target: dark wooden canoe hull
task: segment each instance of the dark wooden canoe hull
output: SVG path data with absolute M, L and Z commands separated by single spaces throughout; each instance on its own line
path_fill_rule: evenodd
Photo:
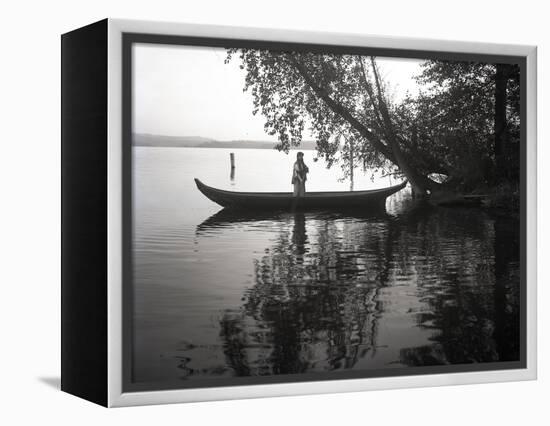
M 312 210 L 325 209 L 336 210 L 351 209 L 384 208 L 387 197 L 403 189 L 407 183 L 407 180 L 398 185 L 383 189 L 363 191 L 337 192 L 308 192 L 304 197 L 296 198 L 289 192 L 278 192 L 274 193 L 260 192 L 237 192 L 222 190 L 208 186 L 195 178 L 196 187 L 209 199 L 223 207 L 253 210 Z

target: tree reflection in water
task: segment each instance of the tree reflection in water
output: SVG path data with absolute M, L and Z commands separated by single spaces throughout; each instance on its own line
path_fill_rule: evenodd
M 225 343 L 225 354 L 228 363 L 238 375 L 257 375 L 298 373 L 313 370 L 331 370 L 352 367 L 360 357 L 375 349 L 377 317 L 382 313 L 382 306 L 377 303 L 377 291 L 386 283 L 392 246 L 387 217 L 371 218 L 370 226 L 365 228 L 351 221 L 337 222 L 336 218 L 312 216 L 297 212 L 292 216 L 293 224 L 290 232 L 281 232 L 275 244 L 265 250 L 265 255 L 254 261 L 254 286 L 245 293 L 242 309 L 237 312 L 226 312 L 221 321 L 221 335 Z M 310 237 L 305 223 L 310 222 Z M 364 253 L 360 258 L 358 252 Z
M 256 218 L 290 225 L 281 227 L 275 240 L 254 263 L 253 285 L 243 294 L 243 302 L 239 309 L 227 309 L 220 318 L 220 336 L 227 365 L 236 376 L 285 374 L 358 368 L 359 360 L 376 356 L 380 323 L 388 314 L 388 300 L 380 295 L 405 282 L 411 285 L 418 304 L 411 326 L 427 331 L 430 337 L 411 347 L 397 344 L 397 359 L 387 360 L 387 365 L 417 366 L 517 360 L 519 355 L 519 271 L 518 225 L 489 217 L 476 209 L 447 209 L 417 206 L 397 216 L 301 213 Z M 196 234 L 206 236 L 209 230 L 234 222 L 255 220 L 223 211 L 199 225 Z
M 431 243 L 418 252 L 428 260 L 419 271 L 417 282 L 419 297 L 427 304 L 427 309 L 417 315 L 418 326 L 434 331 L 430 345 L 401 349 L 401 361 L 407 365 L 418 366 L 444 364 L 457 364 L 481 362 L 519 361 L 519 224 L 514 220 L 499 218 L 490 218 L 476 210 L 465 209 L 457 211 L 441 209 L 432 217 L 419 221 L 415 235 Z M 435 223 L 440 224 L 437 229 L 430 228 Z

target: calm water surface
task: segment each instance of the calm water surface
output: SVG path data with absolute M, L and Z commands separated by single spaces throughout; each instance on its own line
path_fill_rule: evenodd
M 229 150 L 219 149 L 134 147 L 134 255 L 133 382 L 149 382 L 349 370 L 404 368 L 418 366 L 518 360 L 519 352 L 519 225 L 515 220 L 492 217 L 478 209 L 456 208 L 431 208 L 413 203 L 405 190 L 389 198 L 385 214 L 285 213 L 246 215 L 229 214 L 203 196 L 195 187 L 194 176 L 215 187 L 248 191 L 289 191 L 293 154 L 289 156 L 270 150 L 235 150 L 237 166 L 234 179 L 230 180 Z M 313 152 L 306 152 L 306 161 L 311 171 L 307 190 L 348 190 L 350 182 L 339 182 L 340 170 L 325 170 L 323 162 L 312 162 Z M 385 178 L 374 179 L 357 171 L 355 189 L 384 187 L 397 182 Z

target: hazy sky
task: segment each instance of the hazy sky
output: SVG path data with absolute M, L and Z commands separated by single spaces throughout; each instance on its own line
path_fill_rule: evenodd
M 239 68 L 239 61 L 236 59 L 224 65 L 225 49 L 219 48 L 139 44 L 134 46 L 134 132 L 176 136 L 200 136 L 223 140 L 247 139 L 252 140 L 276 140 L 276 137 L 267 135 L 263 130 L 264 121 L 262 115 L 252 116 L 252 96 L 247 92 L 243 92 L 245 71 Z M 408 91 L 416 93 L 416 85 L 412 78 L 419 68 L 420 61 L 408 59 L 387 59 L 377 58 L 382 75 L 390 82 L 396 97 L 401 97 Z M 303 138 L 309 139 L 307 132 Z

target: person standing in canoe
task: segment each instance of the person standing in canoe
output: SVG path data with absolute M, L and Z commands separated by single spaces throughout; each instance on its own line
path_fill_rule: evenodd
M 307 179 L 307 174 L 309 171 L 303 160 L 304 155 L 303 152 L 298 152 L 296 162 L 294 163 L 292 179 L 291 183 L 294 185 L 294 189 L 293 194 L 296 197 L 303 197 L 305 194 L 305 182 Z

